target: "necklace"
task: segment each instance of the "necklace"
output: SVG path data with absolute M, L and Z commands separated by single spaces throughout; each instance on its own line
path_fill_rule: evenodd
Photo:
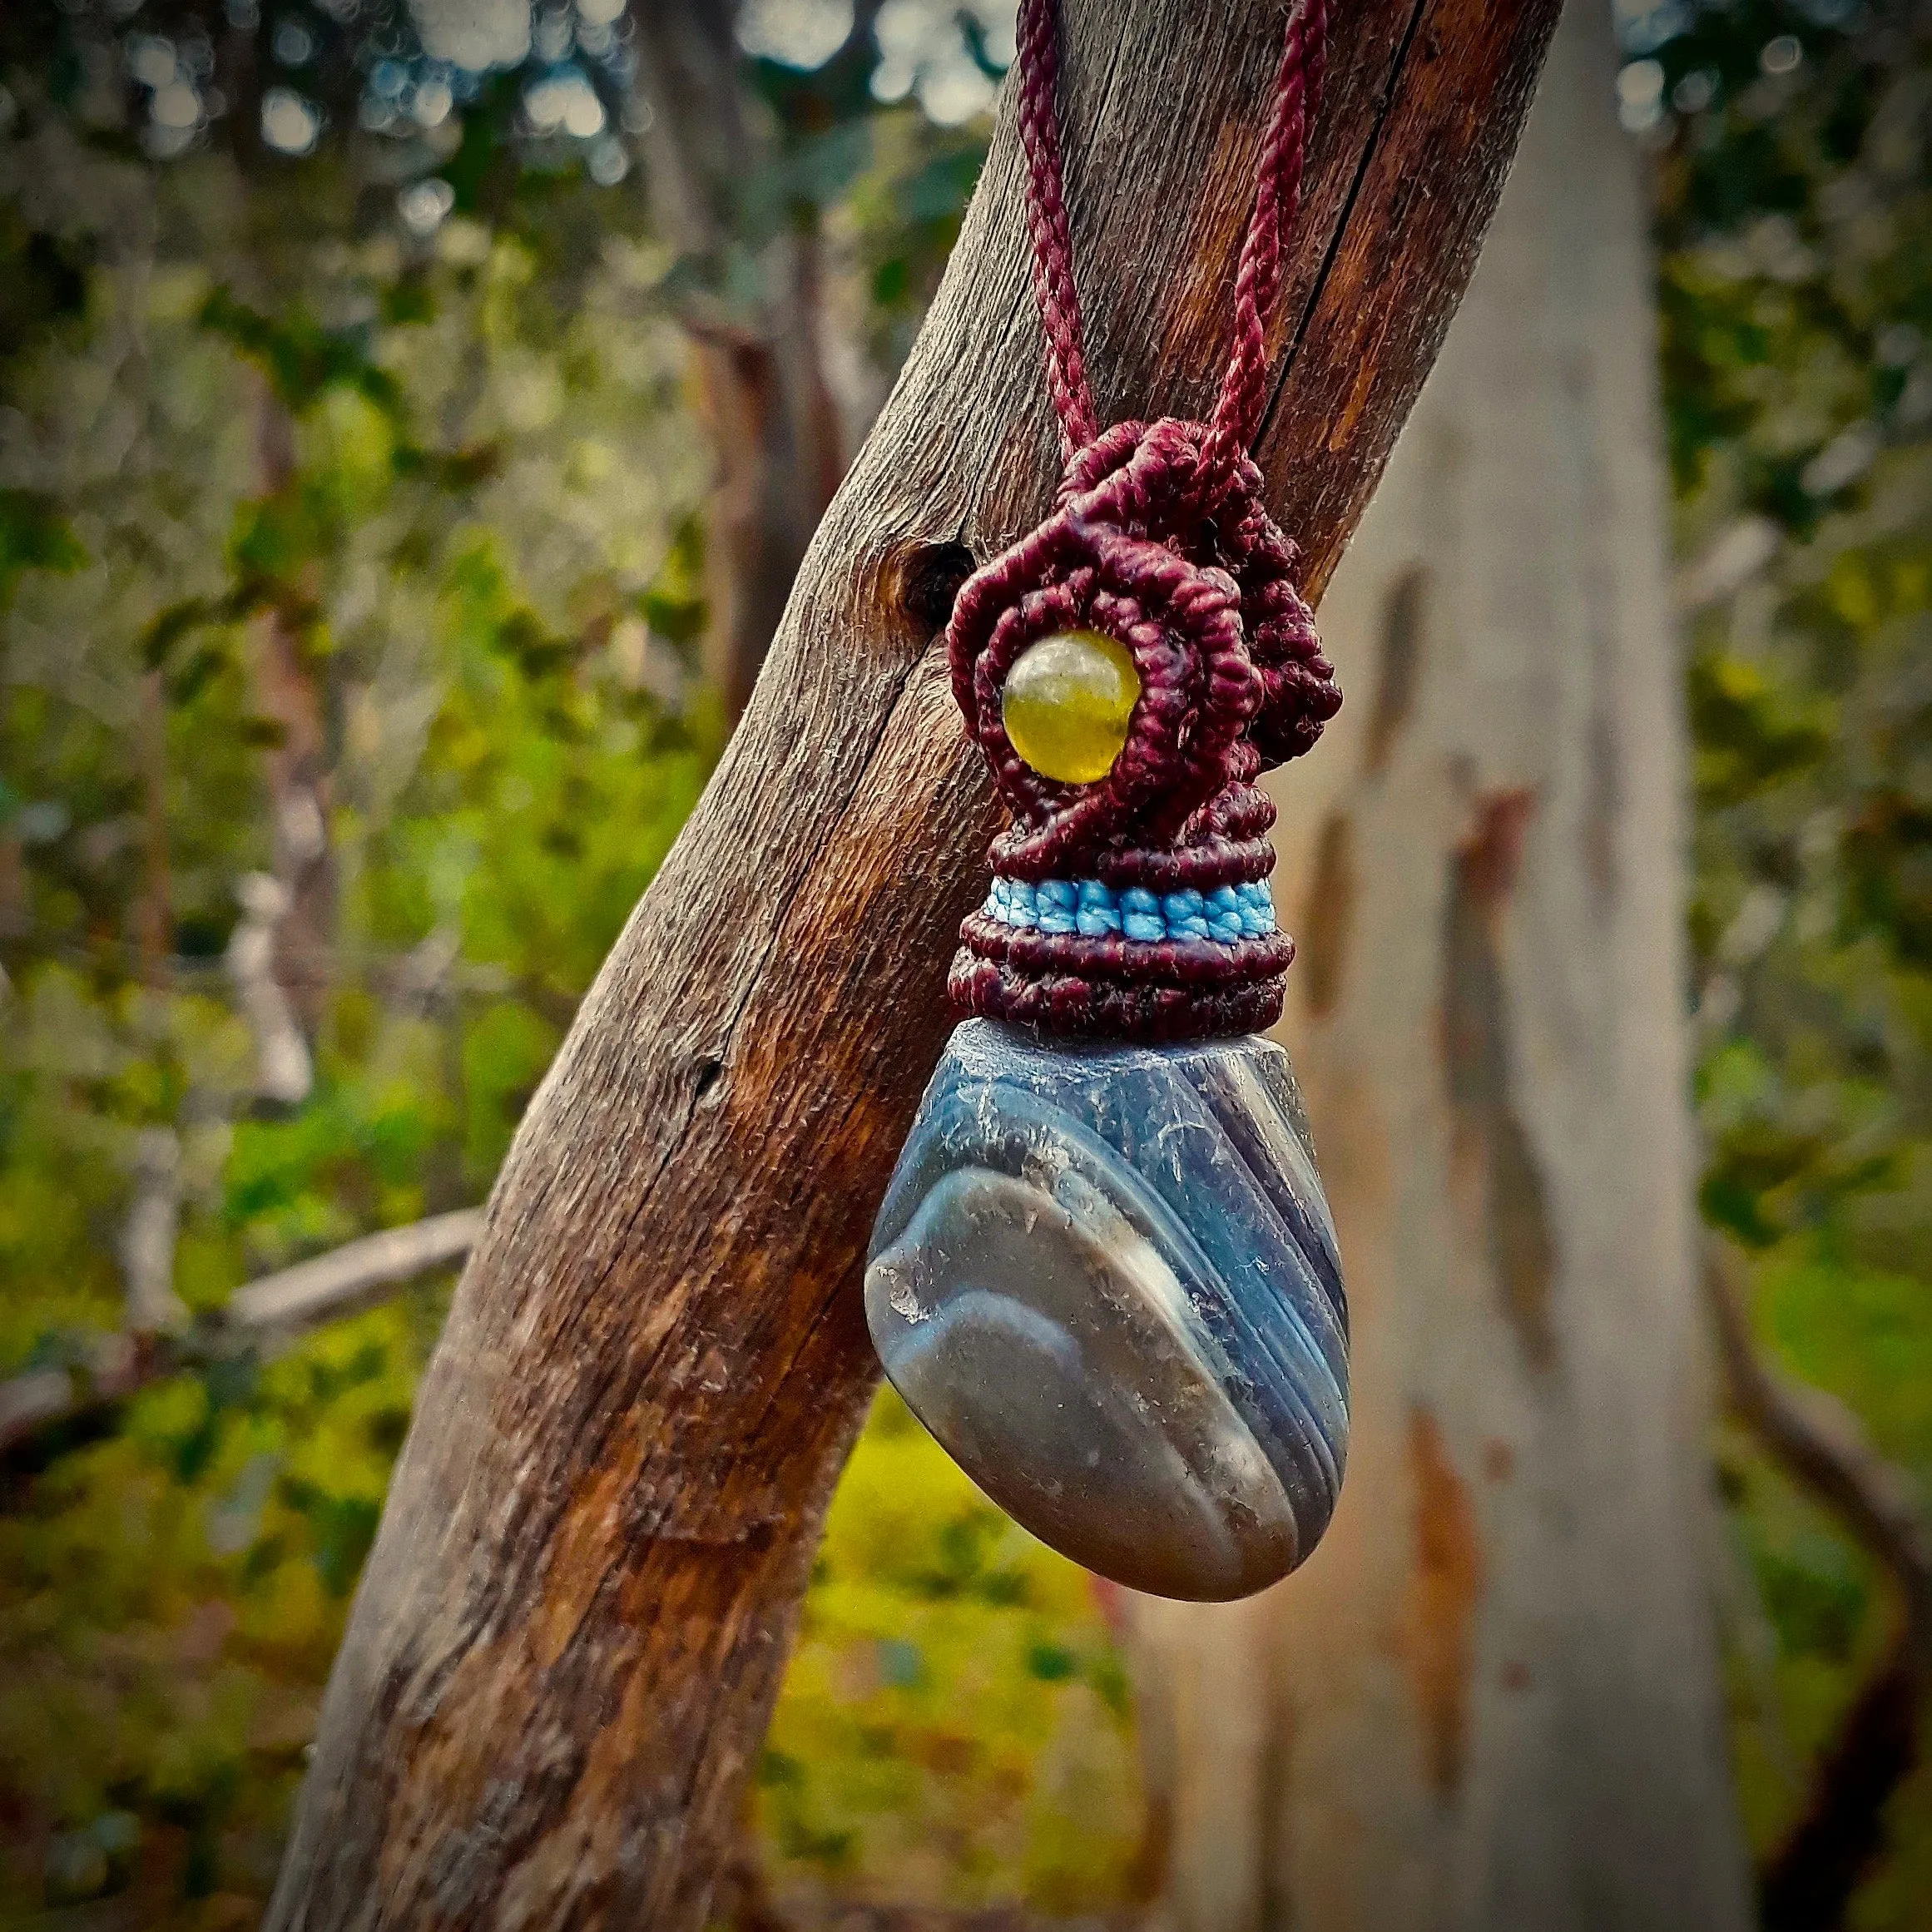
M 1334 1231 L 1286 1053 L 1258 1033 L 1279 1018 L 1293 943 L 1277 929 L 1269 890 L 1274 806 L 1254 780 L 1311 746 L 1340 701 L 1294 573 L 1298 554 L 1265 510 L 1261 474 L 1246 453 L 1267 400 L 1266 330 L 1300 193 L 1306 124 L 1323 74 L 1326 0 L 1300 0 L 1290 14 L 1236 287 L 1232 354 L 1210 419 L 1122 423 L 1100 432 L 1087 382 L 1062 176 L 1053 0 L 1022 0 L 1018 51 L 1033 270 L 1065 465 L 1053 514 L 963 586 L 946 632 L 954 693 L 1013 820 L 992 846 L 989 896 L 964 923 L 949 991 L 961 1018 L 927 1092 L 874 1226 L 864 1286 L 868 1322 L 889 1377 L 930 1431 L 998 1503 L 1048 1543 L 1114 1581 L 1164 1596 L 1222 1600 L 1264 1588 L 1305 1558 L 1333 1513 L 1347 1442 L 1346 1311 Z

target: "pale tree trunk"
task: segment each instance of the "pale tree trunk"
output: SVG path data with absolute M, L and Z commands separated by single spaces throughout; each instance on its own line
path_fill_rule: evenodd
M 1354 1319 L 1354 1448 L 1339 1515 L 1305 1570 L 1247 1605 L 1133 1605 L 1172 1922 L 1187 1931 L 1731 1932 L 1747 1923 L 1746 1874 L 1730 1789 L 1706 1555 L 1705 1379 L 1695 1278 L 1681 939 L 1687 748 L 1666 581 L 1665 492 L 1641 169 L 1613 119 L 1614 56 L 1603 0 L 1573 0 L 1473 287 L 1321 615 L 1350 702 L 1317 753 L 1285 778 L 1281 900 L 1302 944 L 1287 1020 L 1339 1227 Z
M 296 1033 L 285 1018 L 280 1030 L 262 1023 L 263 1003 L 244 986 L 244 1005 L 258 1043 L 258 1087 L 264 1097 L 290 1105 L 305 1097 L 312 1082 L 308 1048 L 320 1030 L 327 1008 L 333 949 L 336 877 L 329 835 L 333 780 L 324 680 L 306 651 L 301 622 L 295 613 L 277 603 L 260 613 L 250 625 L 250 676 L 256 708 L 279 731 L 265 759 L 273 829 L 273 893 L 244 891 L 245 924 L 265 918 L 271 935 L 264 976 L 300 1028 Z M 297 466 L 295 424 L 265 378 L 257 376 L 255 384 L 256 468 L 261 496 L 273 499 L 294 488 Z M 284 587 L 286 594 L 313 596 L 316 572 L 307 565 L 300 587 Z

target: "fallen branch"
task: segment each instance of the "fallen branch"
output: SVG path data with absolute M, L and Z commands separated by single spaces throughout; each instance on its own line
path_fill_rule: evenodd
M 1805 1809 L 1759 1875 L 1760 1932 L 1831 1932 L 1844 1924 L 1845 1910 L 1860 1880 L 1885 1846 L 1885 1807 L 1917 1762 L 1919 1677 L 1902 1635 L 1854 1700 L 1822 1759 Z
M 362 1307 L 373 1296 L 429 1271 L 461 1261 L 474 1244 L 483 1217 L 478 1209 L 463 1209 L 382 1231 L 250 1283 L 235 1292 L 222 1318 L 222 1327 L 230 1334 L 297 1333 Z
M 1714 1241 L 1707 1259 L 1707 1280 L 1732 1404 L 1776 1460 L 1842 1518 L 1851 1533 L 1882 1564 L 1900 1589 L 1920 1671 L 1932 1678 L 1932 1524 L 1912 1478 L 1880 1454 L 1853 1412 L 1825 1391 L 1787 1381 L 1763 1360 L 1752 1335 L 1741 1280 L 1742 1263 L 1733 1250 Z
M 68 1363 L 0 1381 L 0 1458 L 10 1455 L 48 1432 L 102 1412 L 158 1380 L 208 1360 L 245 1352 L 276 1353 L 306 1331 L 359 1310 L 424 1273 L 461 1261 L 476 1241 L 483 1221 L 482 1211 L 465 1208 L 377 1233 L 248 1284 L 235 1291 L 225 1309 L 176 1335 L 122 1333 L 77 1342 Z
M 1708 1249 L 1706 1278 L 1732 1406 L 1785 1471 L 1826 1503 L 1893 1579 L 1905 1612 L 1899 1636 L 1852 1703 L 1821 1761 L 1803 1811 L 1759 1874 L 1759 1903 L 1763 1932 L 1828 1932 L 1839 1926 L 1860 1880 L 1884 1846 L 1884 1808 L 1919 1760 L 1920 1708 L 1932 1689 L 1932 1526 L 1910 1477 L 1881 1455 L 1852 1411 L 1826 1393 L 1785 1380 L 1763 1359 L 1752 1335 L 1738 1255 L 1715 1239 Z

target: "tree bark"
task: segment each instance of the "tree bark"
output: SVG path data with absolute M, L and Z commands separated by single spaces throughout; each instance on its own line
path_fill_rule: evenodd
M 1694 1260 L 1682 933 L 1687 753 L 1669 604 L 1652 285 L 1638 157 L 1615 124 L 1614 50 L 1601 0 L 1578 0 L 1559 31 L 1522 154 L 1465 304 L 1322 615 L 1329 646 L 1354 697 L 1320 755 L 1285 775 L 1279 901 L 1302 944 L 1286 1018 L 1341 1239 L 1353 1314 L 1355 1432 L 1347 1484 L 1329 1537 L 1302 1573 L 1271 1596 L 1223 1611 L 1137 1605 L 1172 1828 L 1171 1917 L 1185 1932 L 1375 1931 L 1736 1932 L 1750 1918 L 1705 1582 L 1707 1395 Z
M 816 537 L 752 703 L 703 800 L 592 988 L 510 1152 L 432 1365 L 325 1701 L 315 1758 L 269 1922 L 275 1928 L 696 1928 L 776 1689 L 829 1496 L 875 1384 L 859 1289 L 869 1222 L 948 1024 L 943 984 L 959 919 L 983 890 L 991 791 L 955 715 L 935 637 L 963 560 L 1008 542 L 1048 508 L 1058 466 L 1028 272 L 1020 167 L 1008 97 L 961 240 L 908 368 Z M 1555 10 L 1551 0 L 1339 0 L 1329 92 L 1278 334 L 1293 348 L 1258 454 L 1318 590 L 1368 493 L 1454 307 L 1507 166 Z M 1282 22 L 1255 0 L 1170 0 L 1126 10 L 1089 0 L 1065 7 L 1068 188 L 1101 407 L 1112 414 L 1205 409 L 1224 353 L 1232 272 Z

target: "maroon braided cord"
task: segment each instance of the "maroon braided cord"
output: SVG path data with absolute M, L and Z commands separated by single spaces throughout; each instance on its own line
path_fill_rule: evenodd
M 1259 162 L 1255 201 L 1236 276 L 1234 344 L 1201 457 L 1199 487 L 1205 501 L 1213 501 L 1232 478 L 1236 463 L 1257 429 L 1266 399 L 1266 329 L 1280 287 L 1282 257 L 1297 214 L 1308 124 L 1317 103 L 1325 69 L 1327 0 L 1299 0 L 1289 14 L 1270 119 Z M 1069 459 L 1096 438 L 1097 421 L 1085 371 L 1082 319 L 1073 275 L 1056 106 L 1058 67 L 1054 0 L 1021 0 L 1016 46 L 1020 77 L 1017 119 L 1028 166 L 1028 207 L 1033 256 L 1033 284 L 1047 342 L 1050 389 L 1061 428 L 1063 458 Z
M 1052 0 L 1023 0 L 1018 25 L 1017 56 L 1021 75 L 1017 118 L 1028 166 L 1027 198 L 1033 252 L 1033 285 L 1047 342 L 1050 389 L 1062 431 L 1063 458 L 1069 458 L 1097 436 L 1097 423 L 1084 368 L 1082 317 L 1072 267 L 1071 240 L 1063 192 L 1062 160 L 1056 106 L 1059 62 Z
M 1274 804 L 1253 782 L 1264 769 L 1308 750 L 1340 701 L 1310 612 L 1294 582 L 1297 553 L 1261 503 L 1262 476 L 1246 453 L 1267 404 L 1267 329 L 1300 192 L 1307 125 L 1323 75 L 1328 0 L 1297 0 L 1288 20 L 1236 284 L 1231 357 L 1211 421 L 1121 422 L 1101 433 L 1085 370 L 1055 103 L 1058 72 L 1053 0 L 1020 0 L 1018 118 L 1025 156 L 1033 275 L 1065 464 L 1053 514 L 972 575 L 955 599 L 946 640 L 954 695 L 1013 817 L 989 853 L 997 875 L 1016 882 L 1096 880 L 1110 888 L 1186 895 L 1200 908 L 1272 872 Z M 1087 929 L 1012 928 L 983 911 L 967 917 L 949 986 L 956 1010 L 1068 1035 L 1151 1041 L 1217 1037 L 1263 1029 L 1280 1016 L 1293 944 L 1284 935 L 1146 941 Z M 1098 629 L 1131 651 L 1140 686 L 1125 743 L 1103 779 L 1077 785 L 1046 778 L 1018 754 L 1003 721 L 1005 681 L 1021 654 L 1046 635 Z
M 1309 123 L 1325 67 L 1326 0 L 1302 0 L 1288 19 L 1271 113 L 1259 163 L 1254 206 L 1237 273 L 1233 349 L 1203 451 L 1201 488 L 1206 501 L 1217 496 L 1259 427 L 1266 398 L 1268 323 L 1280 289 L 1282 259 L 1298 211 Z
M 1265 767 L 1306 751 L 1340 701 L 1306 607 L 1292 584 L 1296 553 L 1260 503 L 1261 473 L 1243 454 L 1211 518 L 1195 488 L 1206 425 L 1172 419 L 1115 424 L 1069 462 L 1054 514 L 973 574 L 958 594 L 947 631 L 954 692 L 1014 818 L 989 853 L 997 875 L 1029 882 L 1094 878 L 1112 888 L 1211 895 L 1270 874 L 1275 805 L 1252 782 Z M 957 1011 L 1069 1034 L 1156 1041 L 1216 1037 L 1264 1028 L 1280 1015 L 1293 945 L 1285 938 L 1151 941 L 1023 928 L 976 913 L 965 919 L 949 988 Z M 1004 726 L 1003 690 L 1018 656 L 1044 635 L 1095 628 L 1127 646 L 1142 684 L 1125 744 L 1103 780 L 1065 784 L 1034 771 L 1014 746 Z

